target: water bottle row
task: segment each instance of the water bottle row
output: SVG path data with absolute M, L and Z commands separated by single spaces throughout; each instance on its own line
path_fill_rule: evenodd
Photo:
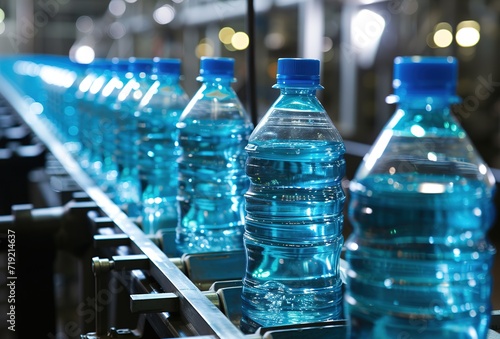
M 231 85 L 234 80 L 234 60 L 229 58 L 202 58 L 200 66 L 200 88 L 191 101 L 180 83 L 181 60 L 160 58 L 98 59 L 88 65 L 75 64 L 60 58 L 49 58 L 46 64 L 38 65 L 32 63 L 31 67 L 39 67 L 40 89 L 42 93 L 35 96 L 44 107 L 43 115 L 82 167 L 109 196 L 132 217 L 137 217 L 145 233 L 150 234 L 177 232 L 175 243 L 166 244 L 168 254 L 175 254 L 242 249 L 242 232 L 244 221 L 243 193 L 249 186 L 244 170 L 246 155 L 243 149 L 254 127 Z
M 279 95 L 255 129 L 232 87 L 234 60 L 227 58 L 202 58 L 200 64 L 200 89 L 189 99 L 179 83 L 180 61 L 161 59 L 98 60 L 84 69 L 62 67 L 56 78 L 46 82 L 44 91 L 47 114 L 80 163 L 104 190 L 131 214 L 141 215 L 144 232 L 149 233 L 176 227 L 176 252 L 181 253 L 246 249 L 247 265 L 243 280 L 241 329 L 248 334 L 261 327 L 334 320 L 347 318 L 351 338 L 485 338 L 489 327 L 491 308 L 491 266 L 495 251 L 486 236 L 495 216 L 493 201 L 495 183 L 492 173 L 451 111 L 456 102 L 457 60 L 451 57 L 416 57 L 396 57 L 394 64 L 394 93 L 387 102 L 398 104 L 396 110 L 363 160 L 349 187 L 350 198 L 347 212 L 354 229 L 344 245 L 343 232 L 345 193 L 340 183 L 345 175 L 344 142 L 316 95 L 321 88 L 319 60 L 279 58 L 276 78 Z M 349 267 L 345 293 L 338 273 L 342 247 Z M 72 74 L 73 81 L 63 82 L 64 75 Z

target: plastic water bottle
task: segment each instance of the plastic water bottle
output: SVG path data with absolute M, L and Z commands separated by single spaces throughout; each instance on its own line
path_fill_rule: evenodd
M 62 121 L 65 138 L 65 146 L 70 153 L 74 155 L 77 155 L 81 147 L 79 139 L 80 131 L 80 127 L 78 123 L 78 100 L 77 95 L 81 83 L 87 76 L 88 65 L 76 62 L 72 62 L 70 67 L 75 76 L 75 79 L 63 94 L 63 116 Z
M 61 138 L 62 106 L 62 94 L 64 90 L 63 87 L 67 71 L 66 67 L 68 63 L 66 57 L 56 55 L 47 56 L 41 57 L 39 63 L 39 75 L 43 83 L 43 90 L 46 95 L 46 101 L 44 104 L 44 117 L 47 118 L 48 125 L 52 130 L 54 134 Z
M 244 219 L 244 194 L 248 188 L 249 182 L 245 174 L 246 154 L 244 149 L 253 127 L 249 116 L 231 86 L 234 79 L 234 58 L 213 58 L 203 57 L 200 63 L 200 76 L 196 79 L 203 83 L 182 113 L 178 126 L 180 130 L 180 144 L 184 153 L 179 159 L 179 194 L 180 220 L 177 231 L 177 248 L 179 253 L 211 252 L 237 250 L 243 249 L 242 238 Z
M 151 75 L 153 64 L 152 59 L 130 58 L 128 69 L 128 80 L 118 95 L 118 99 L 115 108 L 115 118 L 117 122 L 117 127 L 115 133 L 116 139 L 115 158 L 118 165 L 118 174 L 115 195 L 115 202 L 124 208 L 130 217 L 136 217 L 140 215 L 140 209 L 141 191 L 138 167 L 138 144 L 137 115 L 140 109 L 139 105 L 145 93 L 151 86 L 153 82 Z
M 79 119 L 78 123 L 80 127 L 81 147 L 81 151 L 79 155 L 80 165 L 90 174 L 95 171 L 91 168 L 93 157 L 96 151 L 95 140 L 94 135 L 99 125 L 96 118 L 94 101 L 105 83 L 106 76 L 105 73 L 109 66 L 108 61 L 103 59 L 95 59 L 89 66 L 89 71 L 85 79 L 80 83 L 78 97 L 79 98 L 78 113 Z
M 246 170 L 251 182 L 250 187 L 245 196 L 247 212 L 244 239 L 247 256 L 246 272 L 243 281 L 241 330 L 247 333 L 255 332 L 259 327 L 263 327 L 332 320 L 342 318 L 342 284 L 339 273 L 340 254 L 343 243 L 343 208 L 346 196 L 340 183 L 345 174 L 344 145 L 342 138 L 316 96 L 316 91 L 322 87 L 319 83 L 320 60 L 283 58 L 278 60 L 277 81 L 275 88 L 280 88 L 280 95 L 252 133 L 246 148 L 248 155 Z
M 349 217 L 355 229 L 346 242 L 346 258 L 349 265 L 345 307 L 350 325 L 350 338 L 486 338 L 491 311 L 490 296 L 492 286 L 491 269 L 494 250 L 485 236 L 494 219 L 494 178 L 489 168 L 477 152 L 464 130 L 451 113 L 450 105 L 460 101 L 456 95 L 457 63 L 453 57 L 397 57 L 394 66 L 394 96 L 390 97 L 399 106 L 364 159 L 350 185 Z
M 52 131 L 61 141 L 65 142 L 69 139 L 66 126 L 65 106 L 65 93 L 69 92 L 76 79 L 76 74 L 73 69 L 73 64 L 66 56 L 47 56 L 40 58 L 39 71 L 39 75 L 44 84 L 43 89 L 46 96 L 46 101 L 44 104 L 44 116 L 49 127 Z
M 115 105 L 118 100 L 118 96 L 128 80 L 126 76 L 129 65 L 128 59 L 111 58 L 109 77 L 95 101 L 96 106 L 95 110 L 99 120 L 99 151 L 96 161 L 100 162 L 100 171 L 97 181 L 100 187 L 111 196 L 113 196 L 118 174 L 118 165 L 114 158 L 116 146 L 117 119 L 115 112 Z
M 179 142 L 179 131 L 176 126 L 182 112 L 190 100 L 179 82 L 181 62 L 177 59 L 154 58 L 153 75 L 155 80 L 145 94 L 140 104 L 141 109 L 137 119 L 139 139 L 139 173 L 142 185 L 142 229 L 147 234 L 154 234 L 158 231 L 169 233 L 169 242 L 163 244 L 170 254 L 175 254 L 175 231 L 178 219 L 177 195 L 178 183 L 178 169 L 177 160 L 182 152 Z
M 99 184 L 103 175 L 103 158 L 102 149 L 104 134 L 107 132 L 103 130 L 103 123 L 106 116 L 101 108 L 102 108 L 105 97 L 106 98 L 109 91 L 109 84 L 112 80 L 114 76 L 112 69 L 114 67 L 114 63 L 112 59 L 106 59 L 102 61 L 102 70 L 99 76 L 95 79 L 90 88 L 86 99 L 87 109 L 87 113 L 91 118 L 86 128 L 88 128 L 88 137 L 90 140 L 91 149 L 89 159 L 88 158 L 89 164 L 87 171 L 92 178 Z
M 75 121 L 78 131 L 78 137 L 77 142 L 79 146 L 78 151 L 75 156 L 83 169 L 85 169 L 89 166 L 88 159 L 90 152 L 89 147 L 90 149 L 88 134 L 88 130 L 86 127 L 89 120 L 90 122 L 90 116 L 88 118 L 86 100 L 87 94 L 93 82 L 98 75 L 99 71 L 94 62 L 88 65 L 83 78 L 79 83 L 74 95 L 75 99 L 74 105 L 76 109 L 76 121 Z

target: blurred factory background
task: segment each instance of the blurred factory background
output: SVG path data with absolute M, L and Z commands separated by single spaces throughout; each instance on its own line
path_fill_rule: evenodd
M 455 114 L 488 164 L 494 169 L 500 169 L 500 40 L 500 0 L 255 0 L 253 4 L 255 10 L 253 52 L 255 56 L 255 70 L 256 116 L 262 117 L 279 93 L 271 88 L 275 82 L 276 62 L 279 57 L 305 57 L 321 59 L 321 82 L 324 88 L 318 96 L 345 140 L 355 145 L 371 145 L 395 108 L 384 101 L 392 91 L 392 69 L 394 57 L 402 55 L 456 56 L 459 62 L 458 94 L 464 99 L 455 109 Z M 246 0 L 0 0 L 0 55 L 45 54 L 65 55 L 78 62 L 89 63 L 95 58 L 126 57 L 155 57 L 178 58 L 182 60 L 183 85 L 189 95 L 193 95 L 200 85 L 196 80 L 200 56 L 222 56 L 236 58 L 236 82 L 234 86 L 244 103 L 249 102 L 249 26 Z M 359 161 L 362 148 L 354 152 L 358 160 L 348 165 L 351 176 Z M 499 244 L 500 230 L 498 220 L 492 232 L 492 238 Z M 500 309 L 500 290 L 493 293 L 496 300 L 495 309 Z M 494 170 L 499 182 L 500 171 Z
M 381 128 L 395 108 L 385 103 L 385 97 L 391 93 L 392 62 L 396 55 L 452 55 L 458 58 L 460 66 L 458 91 L 464 100 L 458 108 L 457 115 L 490 166 L 500 168 L 500 128 L 499 97 L 500 73 L 498 67 L 500 37 L 498 33 L 500 2 L 493 0 L 395 0 L 386 1 L 364 0 L 255 0 L 255 41 L 257 109 L 260 117 L 279 94 L 270 88 L 274 83 L 276 60 L 280 57 L 312 57 L 322 60 L 322 83 L 325 88 L 320 94 L 323 104 L 346 139 L 371 144 Z M 33 0 L 0 0 L 0 54 L 33 53 L 68 55 L 75 60 L 88 62 L 97 57 L 173 57 L 182 59 L 185 88 L 190 95 L 199 87 L 196 81 L 200 56 L 229 56 L 236 59 L 238 81 L 235 85 L 244 101 L 246 96 L 248 35 L 246 17 L 247 1 L 243 0 Z

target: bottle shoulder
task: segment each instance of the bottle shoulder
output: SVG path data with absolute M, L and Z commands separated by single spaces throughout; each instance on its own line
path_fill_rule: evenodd
M 187 94 L 181 86 L 177 85 L 160 84 L 156 85 L 153 84 L 146 92 L 141 102 L 141 107 L 152 107 L 166 109 L 170 109 L 174 108 L 181 111 L 185 108 L 189 101 L 189 98 Z
M 480 155 L 464 129 L 451 113 L 449 109 L 444 109 L 435 111 L 398 109 L 380 133 L 370 150 L 365 156 L 355 176 L 355 181 L 371 182 L 376 178 L 385 178 L 380 185 L 388 184 L 388 189 L 394 188 L 394 182 L 407 183 L 400 188 L 406 187 L 406 184 L 415 183 L 419 181 L 430 184 L 422 187 L 439 189 L 450 184 L 460 187 L 462 181 L 477 182 L 488 187 L 493 187 L 495 182 L 492 172 Z
M 343 145 L 343 141 L 342 137 L 324 108 L 314 96 L 310 101 L 305 103 L 297 98 L 293 98 L 282 100 L 278 99 L 270 108 L 261 120 L 253 132 L 250 138 L 250 142 L 268 143 L 293 142 L 303 141 L 322 142 L 339 143 Z
M 324 112 L 325 110 L 323 106 L 317 97 L 313 94 L 309 92 L 303 93 L 297 92 L 285 94 L 281 93 L 274 103 L 271 105 L 271 109 L 276 110 L 287 110 L 301 112 L 299 111 L 320 112 Z
M 189 101 L 180 118 L 181 121 L 190 122 L 197 121 L 197 123 L 220 121 L 243 121 L 247 124 L 251 124 L 250 116 L 239 99 L 235 91 L 230 87 L 220 85 L 220 86 L 211 85 L 207 86 L 204 83 Z
M 226 101 L 239 101 L 237 94 L 232 87 L 230 83 L 213 83 L 209 82 L 202 84 L 193 97 L 193 100 L 197 101 L 201 100 L 205 100 L 217 102 Z
M 458 120 L 453 115 L 450 107 L 430 108 L 421 107 L 417 109 L 397 108 L 392 116 L 384 128 L 384 130 L 391 130 L 398 135 L 402 135 L 418 137 L 426 136 L 445 137 L 466 137 L 466 133 Z

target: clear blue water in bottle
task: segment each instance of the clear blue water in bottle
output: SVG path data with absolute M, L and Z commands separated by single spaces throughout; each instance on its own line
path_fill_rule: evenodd
M 42 81 L 43 86 L 43 90 L 45 93 L 46 100 L 43 104 L 44 106 L 44 112 L 43 117 L 47 119 L 48 124 L 47 126 L 52 129 L 52 132 L 60 138 L 62 138 L 62 128 L 61 124 L 62 120 L 62 94 L 65 89 L 63 85 L 68 72 L 66 67 L 68 64 L 68 60 L 66 57 L 55 55 L 50 55 L 39 58 L 39 75 Z
M 88 118 L 88 114 L 86 114 L 86 104 L 85 102 L 87 94 L 93 81 L 97 76 L 98 73 L 94 64 L 89 64 L 84 77 L 78 85 L 78 88 L 75 92 L 76 120 L 76 124 L 78 127 L 78 138 L 77 140 L 79 147 L 78 153 L 76 155 L 77 160 L 83 169 L 88 168 L 88 152 L 89 154 L 88 146 L 87 129 L 85 128 Z
M 231 86 L 234 79 L 234 58 L 201 58 L 199 79 L 203 83 L 182 114 L 178 126 L 180 130 L 179 140 L 183 153 L 178 160 L 179 170 L 179 188 L 178 195 L 180 214 L 177 232 L 177 249 L 180 254 L 187 253 L 239 250 L 243 249 L 242 238 L 245 211 L 243 196 L 249 185 L 245 172 L 246 153 L 244 149 L 253 127 L 249 116 Z
M 71 91 L 72 85 L 76 79 L 76 74 L 73 69 L 73 64 L 68 57 L 60 56 L 44 56 L 39 59 L 38 72 L 39 76 L 43 83 L 43 90 L 45 93 L 46 100 L 44 103 L 43 117 L 48 126 L 57 137 L 63 142 L 68 141 L 68 135 L 66 126 L 65 107 L 65 94 Z
M 339 262 L 343 239 L 342 235 L 345 194 L 340 183 L 345 174 L 344 145 L 342 138 L 316 96 L 316 90 L 322 88 L 319 84 L 319 61 L 311 59 L 278 59 L 277 87 L 281 94 L 252 133 L 246 148 L 248 155 L 246 170 L 252 184 L 245 196 L 247 212 L 244 239 L 247 257 L 246 273 L 243 280 L 241 329 L 248 334 L 254 332 L 260 327 L 264 327 L 331 320 L 342 318 L 342 284 L 339 273 Z
M 112 80 L 114 75 L 111 69 L 113 66 L 113 61 L 110 59 L 106 59 L 102 61 L 102 71 L 92 84 L 90 88 L 86 99 L 87 105 L 87 113 L 90 117 L 89 123 L 86 127 L 90 145 L 89 165 L 87 169 L 88 174 L 92 177 L 97 184 L 99 184 L 103 175 L 103 159 L 102 148 L 105 131 L 103 129 L 103 122 L 106 115 L 102 109 L 103 100 L 109 91 L 109 84 Z
M 63 97 L 63 115 L 62 119 L 63 129 L 63 133 L 65 136 L 65 146 L 71 154 L 78 154 L 81 147 L 79 138 L 80 130 L 78 113 L 78 98 L 77 94 L 81 83 L 87 76 L 88 65 L 76 62 L 72 62 L 70 67 L 75 76 L 75 80 L 71 84 L 64 92 Z
M 113 198 L 118 174 L 118 166 L 114 156 L 116 147 L 116 136 L 118 125 L 115 109 L 115 105 L 118 100 L 118 96 L 124 87 L 127 81 L 126 74 L 129 64 L 127 59 L 111 58 L 109 77 L 95 101 L 95 110 L 99 120 L 99 135 L 98 156 L 94 159 L 100 163 L 94 166 L 99 167 L 99 173 L 96 179 L 99 186 L 109 195 Z
M 492 283 L 491 268 L 494 251 L 486 236 L 494 218 L 494 179 L 490 170 L 475 149 L 463 128 L 451 113 L 450 105 L 458 101 L 455 92 L 457 63 L 455 59 L 443 57 L 400 57 L 395 59 L 394 85 L 398 108 L 363 161 L 350 185 L 349 217 L 355 229 L 346 242 L 346 258 L 349 265 L 345 307 L 350 322 L 350 338 L 485 338 L 489 327 L 491 309 L 490 300 Z
M 95 59 L 89 66 L 89 71 L 86 77 L 80 84 L 77 95 L 79 103 L 78 106 L 78 123 L 80 127 L 80 132 L 81 148 L 78 156 L 80 164 L 84 169 L 90 173 L 92 173 L 91 164 L 93 154 L 95 150 L 93 135 L 98 124 L 95 114 L 94 100 L 104 84 L 105 78 L 104 73 L 108 66 L 106 61 L 102 59 Z
M 117 122 L 115 134 L 115 157 L 118 167 L 118 171 L 117 182 L 115 188 L 115 202 L 124 208 L 129 216 L 136 217 L 140 215 L 141 189 L 138 167 L 138 142 L 139 138 L 137 126 L 137 119 L 138 111 L 141 109 L 140 104 L 143 97 L 153 82 L 151 78 L 151 72 L 153 64 L 152 59 L 130 58 L 128 72 L 130 72 L 128 81 L 118 95 L 118 102 L 115 108 L 115 121 Z
M 175 254 L 175 230 L 178 220 L 177 190 L 178 186 L 178 170 L 177 159 L 183 153 L 179 143 L 179 131 L 176 126 L 182 112 L 190 100 L 179 82 L 181 63 L 179 59 L 171 59 L 155 58 L 153 69 L 155 80 L 144 96 L 140 105 L 142 108 L 137 120 L 139 139 L 139 173 L 142 185 L 142 223 L 143 231 L 147 234 L 169 231 L 171 242 L 162 244 L 168 254 Z

